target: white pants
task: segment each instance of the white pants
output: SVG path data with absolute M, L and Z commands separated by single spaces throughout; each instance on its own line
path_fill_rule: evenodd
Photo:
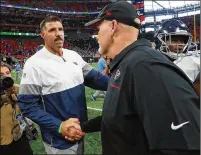
M 70 154 L 75 154 L 76 155 L 77 153 L 78 147 L 78 143 L 77 143 L 71 147 L 72 148 L 62 150 L 60 149 L 55 148 L 48 144 L 44 142 L 43 142 L 46 152 L 48 155 L 53 154 L 63 154 L 67 155 Z
M 100 97 L 105 97 L 106 91 L 96 90 L 96 92 L 92 95 L 95 97 L 102 96 Z

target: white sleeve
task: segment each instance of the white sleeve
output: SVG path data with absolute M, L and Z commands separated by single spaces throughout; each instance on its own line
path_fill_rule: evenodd
M 23 71 L 23 72 L 20 85 L 19 94 L 21 94 L 26 95 L 24 94 L 31 95 L 41 95 L 42 87 L 42 80 L 38 70 L 31 61 L 28 60 L 25 64 Z
M 199 66 L 192 58 L 187 56 L 188 57 L 184 57 L 184 58 L 175 64 L 178 66 L 182 71 L 183 69 L 183 71 L 193 83 L 195 79 L 196 79 L 197 75 L 200 71 L 200 67 Z

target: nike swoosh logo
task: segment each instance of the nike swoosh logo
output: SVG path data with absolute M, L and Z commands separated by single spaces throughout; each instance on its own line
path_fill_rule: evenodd
M 190 123 L 188 122 L 190 121 L 186 122 L 185 122 L 176 126 L 173 124 L 173 121 L 171 125 L 172 130 L 177 130 L 186 124 Z

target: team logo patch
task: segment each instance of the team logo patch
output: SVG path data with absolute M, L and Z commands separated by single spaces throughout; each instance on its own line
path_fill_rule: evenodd
M 73 62 L 73 64 L 78 65 L 77 62 Z
M 117 70 L 114 77 L 114 80 L 116 80 L 120 77 L 120 73 L 121 74 L 119 70 Z
M 26 78 L 26 73 L 23 73 L 23 76 L 21 77 Z
M 106 12 L 107 17 L 108 16 L 111 16 L 112 15 L 111 12 Z

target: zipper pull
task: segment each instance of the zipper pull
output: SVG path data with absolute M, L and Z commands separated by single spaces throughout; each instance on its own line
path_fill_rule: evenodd
M 62 56 L 63 61 L 66 62 L 66 61 Z

